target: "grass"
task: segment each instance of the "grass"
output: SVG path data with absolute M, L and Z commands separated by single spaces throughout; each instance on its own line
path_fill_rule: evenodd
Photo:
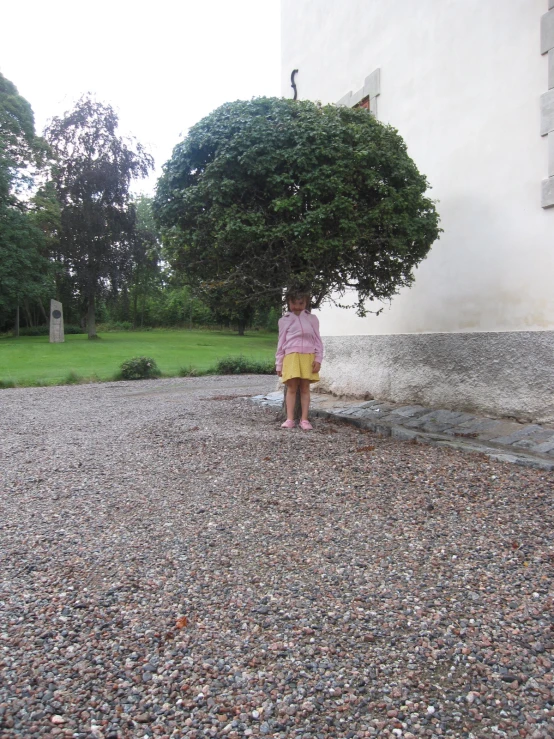
M 243 357 L 255 364 L 273 362 L 277 340 L 276 334 L 266 333 L 254 333 L 241 337 L 229 331 L 154 330 L 145 332 L 112 332 L 101 335 L 99 341 L 89 341 L 86 335 L 66 335 L 64 344 L 50 344 L 48 337 L 0 337 L 0 387 L 18 387 L 105 381 L 116 379 L 122 362 L 137 356 L 153 357 L 164 376 L 192 376 L 215 372 L 218 362 L 229 357 Z

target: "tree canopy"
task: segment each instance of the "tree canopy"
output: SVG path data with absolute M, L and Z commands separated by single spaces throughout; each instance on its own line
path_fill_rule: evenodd
M 20 185 L 28 180 L 27 176 L 29 168 L 39 163 L 46 152 L 46 146 L 44 140 L 36 136 L 35 131 L 34 115 L 31 106 L 28 101 L 19 94 L 15 85 L 0 73 L 0 203 L 14 202 L 14 195 Z
M 54 118 L 46 130 L 46 137 L 55 155 L 52 179 L 61 208 L 59 241 L 60 257 L 66 270 L 73 276 L 75 286 L 87 308 L 89 338 L 95 337 L 95 301 L 108 281 L 116 289 L 121 276 L 126 270 L 133 248 L 135 224 L 135 210 L 129 191 L 131 180 L 136 177 L 144 177 L 153 166 L 153 160 L 139 143 L 117 135 L 118 117 L 111 106 L 83 97 L 72 110 L 62 118 Z
M 0 74 L 0 289 L 0 313 L 7 314 L 19 306 L 20 301 L 41 297 L 47 290 L 49 265 L 43 254 L 45 244 L 41 230 L 36 227 L 30 214 L 27 201 L 23 196 L 26 186 L 31 184 L 34 169 L 40 165 L 47 151 L 44 140 L 36 136 L 33 111 L 27 100 L 20 96 L 15 85 Z
M 202 292 L 225 298 L 229 305 L 248 307 L 281 295 L 284 287 L 293 286 L 311 289 L 314 307 L 332 295 L 341 296 L 348 288 L 357 291 L 357 312 L 364 316 L 367 300 L 391 298 L 401 287 L 413 283 L 413 269 L 422 261 L 439 234 L 438 215 L 432 201 L 427 195 L 429 184 L 408 155 L 404 141 L 393 127 L 382 124 L 364 110 L 273 98 L 260 98 L 225 104 L 192 127 L 186 138 L 176 146 L 160 178 L 154 205 L 172 263 Z

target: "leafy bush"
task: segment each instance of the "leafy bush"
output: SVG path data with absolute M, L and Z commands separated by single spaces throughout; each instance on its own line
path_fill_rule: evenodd
M 64 379 L 63 384 L 79 384 L 84 381 L 82 376 L 78 374 L 71 370 Z
M 120 370 L 120 378 L 126 380 L 152 379 L 159 377 L 161 373 L 154 359 L 147 357 L 135 357 L 122 363 Z
M 178 374 L 180 377 L 195 377 L 199 376 L 203 373 L 192 365 L 191 365 L 187 367 L 180 367 Z
M 278 332 L 278 321 L 282 314 L 282 312 L 273 307 L 269 311 L 265 323 L 264 328 L 269 331 L 274 332 Z
M 49 326 L 37 326 L 35 327 L 22 327 L 19 332 L 20 336 L 32 337 L 39 336 L 49 336 Z M 64 334 L 82 334 L 87 333 L 82 328 L 76 325 L 68 324 L 64 326 Z
M 250 359 L 241 355 L 236 357 L 229 357 L 219 360 L 215 368 L 215 373 L 224 375 L 231 374 L 275 374 L 275 366 L 273 361 L 267 360 L 262 361 Z
M 128 321 L 109 321 L 104 323 L 98 324 L 97 331 L 105 332 L 128 331 L 132 330 L 133 326 L 132 322 Z
M 20 327 L 19 332 L 19 336 L 42 336 L 49 335 L 49 326 L 37 326 L 35 327 Z
M 0 389 L 15 388 L 15 382 L 11 380 L 4 380 L 0 379 Z

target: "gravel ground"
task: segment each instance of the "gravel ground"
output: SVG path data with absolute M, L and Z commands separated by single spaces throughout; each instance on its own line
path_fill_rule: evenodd
M 381 438 L 348 426 L 319 421 L 314 432 L 282 431 L 273 412 L 252 405 L 244 396 L 273 390 L 275 378 L 236 377 L 189 379 L 0 391 L 1 536 L 0 637 L 0 737 L 119 737 L 303 737 L 532 737 L 554 737 L 553 641 L 553 474 L 492 461 L 485 457 Z

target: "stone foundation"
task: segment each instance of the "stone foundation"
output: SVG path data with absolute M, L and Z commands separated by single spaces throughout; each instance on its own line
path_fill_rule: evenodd
M 554 424 L 554 331 L 528 332 L 434 333 L 428 334 L 364 335 L 338 337 L 324 337 L 325 352 L 320 385 L 321 390 L 338 395 L 371 396 L 399 403 L 416 403 L 431 407 L 444 408 L 545 424 Z

